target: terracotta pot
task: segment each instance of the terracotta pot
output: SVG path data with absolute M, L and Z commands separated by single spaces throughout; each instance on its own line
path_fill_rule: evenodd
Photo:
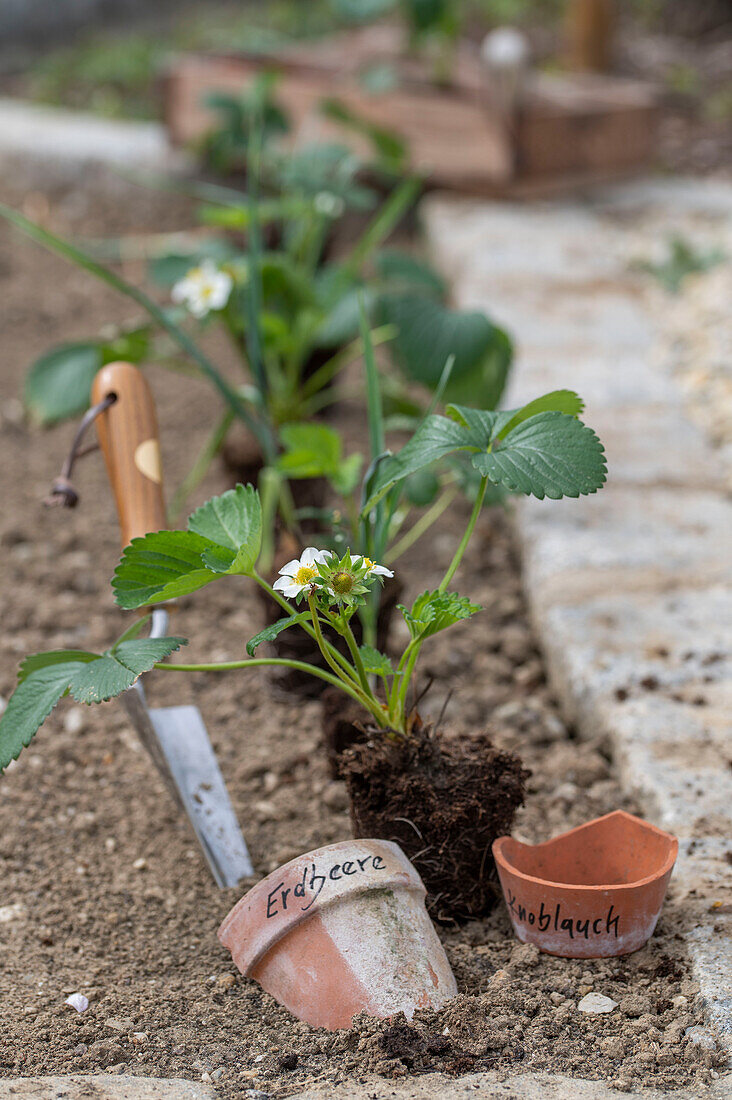
M 424 907 L 425 888 L 419 876 L 396 843 L 371 839 L 341 842 L 309 852 L 279 868 L 248 892 L 226 918 L 217 933 L 241 972 L 255 981 L 299 1018 L 315 1026 L 333 1030 L 349 1026 L 354 1015 L 364 1011 L 381 1019 L 403 1011 L 410 1019 L 417 1007 L 438 1008 L 458 991 L 442 946 Z
M 546 953 L 573 958 L 607 957 L 627 954 L 641 948 L 654 932 L 678 850 L 678 841 L 673 836 L 623 811 L 616 811 L 571 830 L 543 844 L 526 845 L 506 835 L 493 842 L 493 853 L 509 914 L 518 940 L 533 944 Z

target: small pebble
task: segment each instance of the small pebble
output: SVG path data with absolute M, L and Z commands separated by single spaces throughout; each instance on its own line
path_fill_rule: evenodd
M 332 781 L 325 789 L 322 796 L 323 801 L 328 808 L 335 811 L 342 811 L 348 809 L 348 798 L 344 783 L 336 781 Z
M 716 1041 L 711 1032 L 707 1029 L 697 1025 L 687 1029 L 684 1033 L 684 1036 L 703 1050 L 716 1051 Z
M 25 907 L 19 903 L 15 903 L 10 905 L 0 907 L 0 924 L 11 923 L 24 917 L 26 912 Z
M 134 1021 L 129 1017 L 113 1017 L 105 1020 L 105 1026 L 117 1032 L 130 1032 L 134 1026 Z
M 79 1014 L 87 1010 L 89 1006 L 89 999 L 84 995 L 78 992 L 72 994 L 66 999 L 64 1003 L 75 1009 Z
M 578 1010 L 584 1013 L 608 1013 L 613 1011 L 619 1004 L 608 997 L 598 993 L 592 992 L 583 997 L 579 1002 L 577 1006 Z
M 133 862 L 133 868 L 140 871 L 146 870 L 148 865 L 146 858 L 140 857 Z
M 65 732 L 72 735 L 78 735 L 86 729 L 88 723 L 87 716 L 85 709 L 80 706 L 74 706 L 66 713 L 63 723 L 63 727 Z
M 220 976 L 216 979 L 216 984 L 218 988 L 225 990 L 233 988 L 236 984 L 237 979 L 233 973 L 227 973 Z

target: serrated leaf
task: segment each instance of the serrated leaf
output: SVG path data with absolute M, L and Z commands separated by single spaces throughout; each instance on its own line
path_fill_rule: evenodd
M 246 648 L 248 655 L 253 657 L 257 648 L 265 642 L 274 640 L 281 632 L 290 627 L 304 621 L 309 618 L 309 612 L 303 613 L 281 618 L 261 631 L 250 639 L 247 644 Z
M 226 571 L 216 567 L 215 572 L 251 573 L 258 557 L 261 546 L 262 530 L 261 504 L 257 492 L 252 485 L 244 486 L 240 484 L 233 489 L 213 498 L 193 513 L 188 520 L 188 530 L 202 536 L 217 546 L 234 551 L 235 557 Z M 208 560 L 216 560 L 216 555 L 212 550 Z
M 463 426 L 466 430 L 464 445 L 482 450 L 487 449 L 493 439 L 497 424 L 502 416 L 508 415 L 491 410 L 486 410 L 452 403 L 447 405 L 446 412 L 450 418 Z
M 111 582 L 117 604 L 128 610 L 189 594 L 216 579 L 220 574 L 205 566 L 202 560 L 203 553 L 216 547 L 215 543 L 192 531 L 161 531 L 135 539 L 125 549 Z
M 80 668 L 69 684 L 70 692 L 79 703 L 95 703 L 105 701 L 118 695 L 132 686 L 140 675 L 152 669 L 155 663 L 164 659 L 187 642 L 184 638 L 172 636 L 158 639 L 136 639 L 122 642 L 112 651 L 108 651 Z
M 474 454 L 472 458 L 473 465 L 482 475 L 514 492 L 555 499 L 565 496 L 575 497 L 596 492 L 606 481 L 606 465 L 602 443 L 591 429 L 572 416 L 559 412 L 544 412 L 530 418 L 511 431 L 496 449 L 488 453 Z
M 553 391 L 533 400 L 515 412 L 496 434 L 496 438 L 503 439 L 521 423 L 533 416 L 546 411 L 558 411 L 577 418 L 584 409 L 584 401 L 574 391 L 564 389 Z
M 85 663 L 97 659 L 98 655 L 87 651 L 69 650 L 58 650 L 39 653 L 26 657 L 21 664 L 18 674 L 19 683 L 23 682 L 39 670 L 61 664 L 76 663 Z
M 442 593 L 436 590 L 423 592 L 415 601 L 411 610 L 399 605 L 412 637 L 423 640 L 482 610 L 482 606 L 472 604 L 467 597 L 462 597 L 455 593 Z
M 24 387 L 24 404 L 32 420 L 37 424 L 46 425 L 84 412 L 89 406 L 91 386 L 96 374 L 103 364 L 103 354 L 98 344 L 90 342 L 63 344 L 46 353 L 34 362 L 26 376 Z
M 19 682 L 0 720 L 0 772 L 26 747 L 58 701 L 69 692 L 80 702 L 87 703 L 104 701 L 131 687 L 136 679 L 187 641 L 179 636 L 157 639 L 131 639 L 117 643 L 114 649 L 100 655 L 84 651 L 50 651 L 30 656 L 23 661 L 19 673 Z
M 201 558 L 202 563 L 209 569 L 217 574 L 226 574 L 230 572 L 236 559 L 236 554 L 227 547 L 213 546 L 203 551 Z
M 376 675 L 387 676 L 392 675 L 394 671 L 390 660 L 387 656 L 371 646 L 364 644 L 359 647 L 359 653 L 363 662 L 364 670 L 367 675 Z
M 370 511 L 394 484 L 440 459 L 446 455 L 465 446 L 468 441 L 465 426 L 443 416 L 433 415 L 425 418 L 418 430 L 399 453 L 381 460 L 370 488 L 371 495 L 365 506 L 364 511 Z
M 52 663 L 37 669 L 18 685 L 0 719 L 0 771 L 4 770 L 12 760 L 16 760 L 23 748 L 28 746 L 33 737 L 58 701 L 67 693 L 70 681 L 76 671 L 84 666 L 78 662 Z

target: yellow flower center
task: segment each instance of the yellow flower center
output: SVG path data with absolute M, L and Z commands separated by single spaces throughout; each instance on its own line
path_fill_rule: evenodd
M 354 579 L 349 572 L 341 571 L 334 574 L 331 581 L 332 588 L 337 595 L 346 595 L 354 588 Z
M 364 557 L 363 562 L 364 567 L 369 571 L 370 571 L 374 568 L 375 564 L 372 560 L 367 557 Z
M 317 574 L 317 570 L 310 566 L 301 566 L 293 578 L 294 582 L 299 585 L 307 585 Z

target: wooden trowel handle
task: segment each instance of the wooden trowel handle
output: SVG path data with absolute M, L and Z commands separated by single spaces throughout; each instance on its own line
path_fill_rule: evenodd
M 97 404 L 113 393 L 117 400 L 96 419 L 98 436 L 116 503 L 123 547 L 134 538 L 166 528 L 166 517 L 162 487 L 162 473 L 156 414 L 151 390 L 142 372 L 130 363 L 116 362 L 103 367 L 95 377 L 92 389 L 92 403 Z

